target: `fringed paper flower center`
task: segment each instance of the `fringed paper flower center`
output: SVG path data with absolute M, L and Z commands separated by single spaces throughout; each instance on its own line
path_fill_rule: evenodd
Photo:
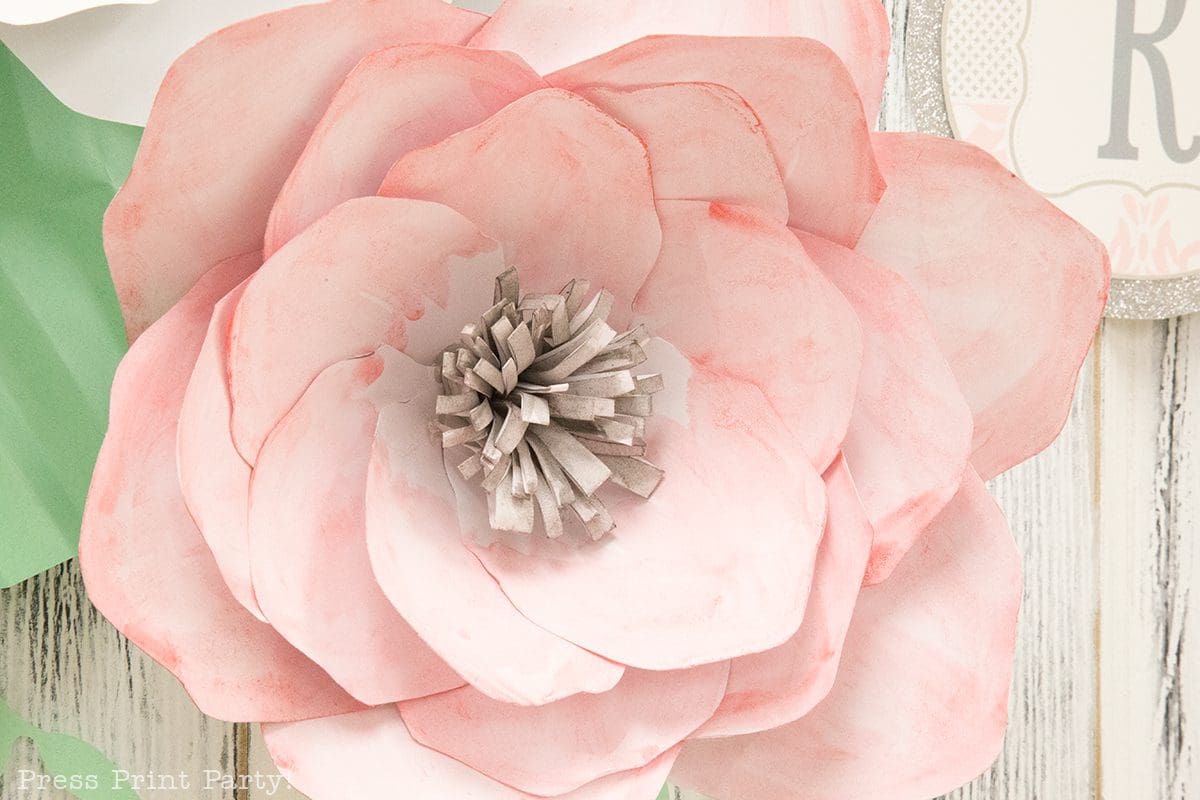
M 479 476 L 488 496 L 490 525 L 496 530 L 533 533 L 539 512 L 545 537 L 557 538 L 564 533 L 564 511 L 574 513 L 594 540 L 602 537 L 616 525 L 596 493 L 608 481 L 648 499 L 662 479 L 664 472 L 645 459 L 645 420 L 652 412 L 652 395 L 664 386 L 660 374 L 636 375 L 631 371 L 646 360 L 645 346 L 650 338 L 642 326 L 619 334 L 606 323 L 615 298 L 605 289 L 590 298 L 589 282 L 574 279 L 559 294 L 521 294 L 517 272 L 512 267 L 496 279 L 495 304 L 461 331 L 460 341 L 444 351 L 438 378 L 442 390 L 436 401 L 437 424 L 444 449 L 464 448 L 471 453 L 457 468 L 466 480 Z

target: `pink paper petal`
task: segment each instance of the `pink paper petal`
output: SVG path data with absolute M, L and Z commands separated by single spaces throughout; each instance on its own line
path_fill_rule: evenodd
M 837 679 L 829 696 L 801 721 L 761 733 L 721 739 L 693 740 L 686 745 L 673 777 L 679 783 L 722 800 L 913 800 L 940 795 L 972 779 L 989 766 L 999 753 L 1006 725 L 1017 616 L 1021 592 L 1020 562 L 1003 516 L 974 472 L 969 469 L 959 493 L 886 583 L 863 590 L 850 627 Z
M 261 16 L 228 27 L 203 40 L 175 62 L 158 92 L 130 178 L 109 208 L 104 225 L 105 248 L 131 340 L 175 303 L 211 264 L 260 247 L 272 202 L 341 81 L 359 59 L 371 51 L 408 42 L 463 43 L 485 18 L 436 0 L 387 3 L 370 0 L 336 0 Z
M 356 699 L 371 705 L 416 698 L 462 686 L 464 682 L 418 636 L 391 605 L 376 582 L 367 553 L 364 512 L 364 490 L 379 406 L 412 391 L 401 382 L 412 373 L 394 362 L 401 356 L 391 350 L 363 358 L 339 362 L 323 371 L 269 436 L 254 470 L 249 515 L 250 550 L 255 588 L 270 623 L 296 647 L 319 664 Z
M 216 304 L 201 348 L 186 389 L 179 417 L 176 456 L 181 492 L 189 513 L 211 551 L 222 577 L 236 600 L 260 620 L 267 621 L 257 602 L 251 581 L 246 522 L 251 469 L 234 447 L 230 430 L 231 405 L 228 388 L 227 355 L 228 333 L 233 314 L 245 288 L 243 281 Z M 261 264 L 259 252 L 244 255 L 244 274 L 250 274 Z
M 680 671 L 660 672 L 629 670 L 611 691 L 596 695 L 577 695 L 545 706 L 525 707 L 498 702 L 469 687 L 436 696 L 400 704 L 401 716 L 415 740 L 465 764 L 498 781 L 521 790 L 543 796 L 560 796 L 608 775 L 639 768 L 673 748 L 713 714 L 721 700 L 729 674 L 728 661 Z
M 890 36 L 887 14 L 876 0 L 707 0 L 699 4 L 693 0 L 576 0 L 567 4 L 558 0 L 507 0 L 471 42 L 472 46 L 516 51 L 544 74 L 592 57 L 639 38 L 659 34 L 687 34 L 728 37 L 741 36 L 804 37 L 821 40 L 847 64 L 874 120 L 878 112 L 887 66 Z
M 602 692 L 613 688 L 625 670 L 540 628 L 521 615 L 462 542 L 453 493 L 444 470 L 441 445 L 428 432 L 438 386 L 431 369 L 402 357 L 408 376 L 401 379 L 410 394 L 382 410 L 366 487 L 366 518 L 368 550 L 375 575 L 387 597 L 426 642 L 475 688 L 500 701 L 524 705 L 541 705 L 581 692 Z
M 760 653 L 733 659 L 726 694 L 715 715 L 695 735 L 703 737 L 725 737 L 765 730 L 787 724 L 805 715 L 826 696 L 835 681 L 842 649 L 870 553 L 872 531 L 844 458 L 838 458 L 825 474 L 829 511 L 805 618 L 798 632 L 785 645 Z
M 900 276 L 839 245 L 802 233 L 798 235 L 806 250 L 854 307 L 863 326 L 865 341 L 863 367 L 855 407 L 843 449 L 875 533 L 867 579 L 868 585 L 884 580 L 956 492 L 969 459 L 972 431 L 972 413 L 936 341 L 934 331 L 917 295 Z
M 269 259 L 250 281 L 232 325 L 230 359 L 233 439 L 243 457 L 253 464 L 266 436 L 320 370 L 343 358 L 366 355 L 385 342 L 401 350 L 406 347 L 408 322 L 421 318 L 430 302 L 444 307 L 449 301 L 451 269 L 480 271 L 492 278 L 505 269 L 499 248 L 456 211 L 433 203 L 372 197 L 352 200 L 340 205 Z
M 267 257 L 343 200 L 375 194 L 390 165 L 404 153 L 440 142 L 452 134 L 482 122 L 519 97 L 546 86 L 544 82 L 514 55 L 436 44 L 419 44 L 391 48 L 370 54 L 357 65 L 338 90 L 274 203 L 267 228 L 264 252 Z
M 549 76 L 550 84 L 580 91 L 593 86 L 620 88 L 672 82 L 709 82 L 726 86 L 746 100 L 760 119 L 784 181 L 789 203 L 791 225 L 853 247 L 872 214 L 885 188 L 871 145 L 867 118 L 846 68 L 829 49 L 814 40 L 668 36 L 647 38 Z
M 658 204 L 665 239 L 658 263 L 634 302 L 637 317 L 704 369 L 722 377 L 756 387 L 787 428 L 792 443 L 802 448 L 818 471 L 824 471 L 836 456 L 850 421 L 862 359 L 862 330 L 851 307 L 809 258 L 788 229 L 759 211 L 714 203 L 667 201 Z
M 591 651 L 633 667 L 654 670 L 681 669 L 769 649 L 787 641 L 801 625 L 824 523 L 824 486 L 764 392 L 710 364 L 689 363 L 661 340 L 655 340 L 645 371 L 662 373 L 668 388 L 654 398 L 656 413 L 647 426 L 647 456 L 665 471 L 665 479 L 649 500 L 610 486 L 599 492 L 617 527 L 600 542 L 559 541 L 527 536 L 524 553 L 502 543 L 472 548 L 516 607 L 533 622 Z M 477 485 L 461 486 L 459 516 L 472 543 L 487 535 L 487 518 L 483 492 Z
M 655 199 L 703 199 L 755 207 L 786 223 L 788 216 L 787 195 L 759 120 L 743 99 L 731 90 L 715 84 L 689 83 L 664 85 L 628 90 L 597 88 L 581 90 L 579 94 L 628 127 L 643 141 L 650 158 Z
M 611 320 L 619 325 L 627 315 L 628 303 L 652 266 L 662 239 L 654 208 L 648 159 L 644 147 L 630 131 L 581 98 L 560 90 L 542 90 L 514 102 L 486 122 L 427 149 L 407 154 L 392 167 L 379 191 L 382 195 L 430 200 L 446 204 L 473 220 L 485 234 L 504 244 L 507 262 L 519 268 L 524 289 L 541 292 L 557 291 L 574 277 L 587 278 L 613 292 L 618 302 Z
M 409 800 L 541 800 L 494 781 L 476 771 L 413 740 L 394 705 L 338 716 L 292 723 L 262 725 L 267 750 L 290 784 L 314 800 L 344 800 L 349 796 L 361 800 L 378 800 L 400 796 Z M 604 778 L 554 800 L 648 800 L 659 792 L 680 748 L 674 748 L 643 767 Z
M 119 630 L 178 677 L 203 712 L 225 720 L 284 720 L 347 712 L 359 707 L 320 670 L 242 607 L 228 591 L 209 549 L 189 516 L 181 495 L 175 468 L 176 427 L 184 392 L 216 301 L 244 278 L 256 260 L 233 258 L 216 266 L 130 350 L 119 368 L 113 387 L 109 429 L 99 456 L 84 515 L 80 549 L 81 564 L 90 599 Z
M 906 134 L 877 134 L 873 140 L 890 188 L 857 249 L 903 276 L 925 304 L 938 341 L 974 414 L 973 464 L 986 480 L 1043 450 L 1061 431 L 1072 403 L 1074 384 L 1106 303 L 1109 274 L 1108 257 L 1099 241 L 977 147 L 940 138 Z

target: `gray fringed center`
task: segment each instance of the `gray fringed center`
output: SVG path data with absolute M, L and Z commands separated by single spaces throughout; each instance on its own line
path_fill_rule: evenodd
M 595 540 L 616 527 L 612 518 L 595 494 L 608 481 L 648 498 L 662 480 L 663 472 L 645 459 L 645 420 L 652 412 L 652 395 L 664 387 L 660 374 L 635 375 L 630 371 L 646 360 L 645 346 L 650 338 L 642 326 L 618 335 L 606 322 L 615 300 L 605 289 L 584 303 L 591 289 L 587 281 L 573 280 L 558 294 L 521 296 L 516 269 L 510 268 L 496 279 L 495 303 L 477 322 L 464 326 L 458 342 L 443 352 L 439 378 L 441 392 L 436 401 L 437 426 L 444 449 L 463 447 L 471 453 L 457 468 L 466 480 L 479 475 L 488 495 L 490 524 L 496 530 L 533 533 L 537 506 L 546 536 L 553 539 L 563 535 L 563 511 L 570 508 Z

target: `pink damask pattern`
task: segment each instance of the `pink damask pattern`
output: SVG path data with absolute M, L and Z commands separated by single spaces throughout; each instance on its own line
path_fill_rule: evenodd
M 1180 246 L 1172 229 L 1169 197 L 1165 195 L 1146 197 L 1136 192 L 1129 192 L 1122 200 L 1124 213 L 1118 224 L 1116 234 L 1109 243 L 1109 247 L 1114 273 L 1134 273 L 1158 275 L 1170 275 L 1200 269 L 1200 240 Z

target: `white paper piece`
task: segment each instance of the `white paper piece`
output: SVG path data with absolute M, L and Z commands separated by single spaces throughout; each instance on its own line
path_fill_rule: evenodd
M 496 11 L 501 4 L 502 0 L 454 0 L 453 4 L 462 8 L 490 15 Z
M 41 23 L 93 8 L 121 3 L 126 4 L 149 4 L 157 0 L 0 0 L 0 22 L 15 25 L 28 25 Z
M 110 5 L 95 7 L 38 25 L 0 24 L 0 38 L 64 104 L 85 115 L 144 126 L 155 94 L 170 64 L 183 52 L 208 35 L 224 27 L 261 14 L 295 6 L 311 4 L 317 0 L 160 0 L 149 4 Z M 0 9 L 24 7 L 97 6 L 96 0 L 0 0 Z M 14 21 L 0 13 L 0 20 Z
M 661 377 L 651 379 L 642 391 L 653 393 L 653 416 L 660 418 L 669 418 L 686 428 L 690 426 L 690 416 L 688 408 L 688 387 L 693 371 L 692 363 L 672 345 L 663 339 L 653 338 L 646 345 L 647 360 L 639 367 L 639 371 Z

